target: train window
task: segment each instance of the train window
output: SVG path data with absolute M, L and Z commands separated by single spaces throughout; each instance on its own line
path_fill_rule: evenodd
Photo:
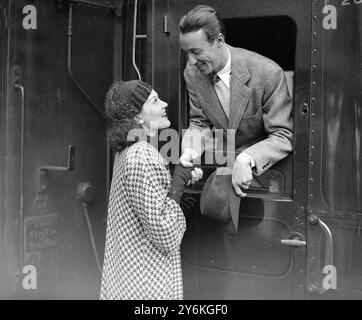
M 243 19 L 226 19 L 224 22 L 226 29 L 226 42 L 235 47 L 239 47 L 253 51 L 263 55 L 273 60 L 279 64 L 285 72 L 289 92 L 292 98 L 293 96 L 294 63 L 296 43 L 296 27 L 294 22 L 289 16 L 274 16 L 270 17 L 263 17 Z
M 293 99 L 295 68 L 295 62 L 296 40 L 297 33 L 295 23 L 293 19 L 287 16 L 270 16 L 268 17 L 242 18 L 223 19 L 226 29 L 226 43 L 234 47 L 238 47 L 253 51 L 265 56 L 273 60 L 281 66 L 285 73 L 288 89 Z M 282 197 L 291 198 L 292 194 L 292 157 L 290 156 L 276 164 L 259 177 L 254 177 L 254 183 L 249 190 L 249 195 L 257 197 Z M 192 188 L 201 190 L 204 182 L 213 170 L 213 167 L 204 167 L 205 177 L 199 184 L 195 184 Z M 185 123 L 189 123 L 189 117 L 184 115 Z M 186 63 L 186 58 L 184 55 L 184 63 Z M 187 124 L 182 127 L 187 127 Z
M 263 55 L 277 62 L 285 71 L 294 70 L 294 65 L 296 42 L 296 26 L 293 20 L 287 16 L 272 16 L 270 17 L 263 17 L 236 19 L 225 19 L 224 22 L 226 30 L 226 42 L 232 46 L 239 47 L 253 51 Z

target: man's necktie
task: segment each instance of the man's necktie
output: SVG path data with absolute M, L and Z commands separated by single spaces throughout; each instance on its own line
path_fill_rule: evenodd
M 217 73 L 213 73 L 212 75 L 211 73 L 210 79 L 212 82 L 219 100 L 224 111 L 227 117 L 228 118 L 229 118 L 230 100 L 230 90 L 223 81 L 219 81 L 221 80 Z
M 210 74 L 210 80 L 212 83 L 216 83 L 220 81 L 221 80 L 217 73 L 214 72 Z

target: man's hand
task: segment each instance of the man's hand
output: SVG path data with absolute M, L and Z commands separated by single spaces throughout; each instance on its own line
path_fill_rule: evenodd
M 247 190 L 249 187 L 253 178 L 251 164 L 251 160 L 249 156 L 241 153 L 237 157 L 233 167 L 232 180 L 232 184 L 236 194 L 241 197 L 245 197 L 247 194 L 243 192 L 242 189 Z
M 201 168 L 197 167 L 195 167 L 191 172 L 191 176 L 192 176 L 191 180 L 188 181 L 187 186 L 190 186 L 188 185 L 193 184 L 201 179 L 203 175 L 203 172 Z
M 196 159 L 199 155 L 198 152 L 190 148 L 185 148 L 185 149 L 181 156 L 179 160 L 179 163 L 184 167 L 193 167 L 193 163 L 191 161 Z

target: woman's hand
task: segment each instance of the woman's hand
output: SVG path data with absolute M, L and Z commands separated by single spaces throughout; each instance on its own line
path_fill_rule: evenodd
M 192 176 L 191 180 L 188 181 L 187 186 L 190 186 L 188 185 L 193 184 L 201 179 L 203 175 L 203 172 L 201 168 L 195 167 L 191 172 L 191 176 Z
M 185 168 L 180 164 L 176 164 L 174 169 L 171 186 L 171 189 L 168 196 L 173 199 L 179 204 L 180 204 L 181 195 L 182 196 L 186 186 L 192 184 L 201 179 L 203 175 L 203 171 L 199 168 L 195 167 L 189 167 Z

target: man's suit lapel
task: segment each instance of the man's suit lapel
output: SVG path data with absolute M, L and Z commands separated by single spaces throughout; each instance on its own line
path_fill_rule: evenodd
M 201 75 L 200 73 L 196 72 L 195 74 L 196 80 L 197 92 L 199 93 L 199 97 L 203 100 L 204 111 L 207 116 L 213 123 L 217 123 L 224 129 L 228 129 L 228 120 L 222 107 L 218 99 L 216 92 L 212 83 L 209 78 L 209 77 Z
M 245 84 L 249 79 L 250 75 L 243 60 L 235 51 L 233 47 L 229 46 L 231 56 L 231 71 L 232 69 L 230 85 L 230 115 L 228 119 L 218 99 L 216 92 L 212 83 L 208 77 L 202 75 L 194 69 L 195 82 L 197 87 L 197 91 L 199 94 L 199 98 L 203 99 L 204 112 L 213 123 L 218 123 L 222 128 L 226 129 L 228 128 L 233 129 L 237 128 L 243 115 L 250 97 L 251 91 Z
M 250 97 L 251 91 L 245 84 L 249 79 L 250 75 L 245 64 L 240 56 L 238 56 L 233 47 L 229 47 L 231 55 L 231 68 L 230 95 L 230 117 L 229 124 L 228 128 L 233 129 L 237 129 L 238 126 L 243 115 Z

